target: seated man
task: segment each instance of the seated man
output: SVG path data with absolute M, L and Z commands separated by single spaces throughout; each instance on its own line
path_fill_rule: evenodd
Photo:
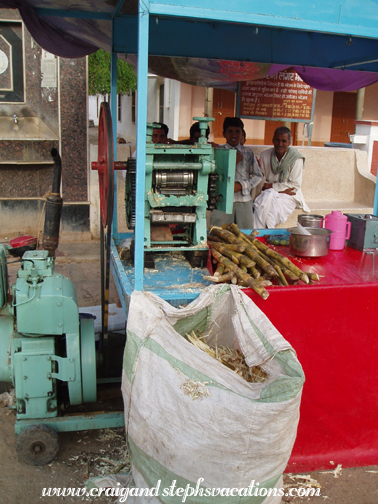
M 233 214 L 230 215 L 218 210 L 213 210 L 211 217 L 211 225 L 220 226 L 224 223 L 230 224 L 235 222 L 240 229 L 254 229 L 253 204 L 251 193 L 252 188 L 259 184 L 262 179 L 261 173 L 253 151 L 240 143 L 242 138 L 244 125 L 240 118 L 236 117 L 226 117 L 223 126 L 223 134 L 227 143 L 223 146 L 219 146 L 228 149 L 236 149 L 237 151 L 235 176 Z
M 304 156 L 297 149 L 290 147 L 291 141 L 291 133 L 289 129 L 283 126 L 276 129 L 274 134 L 273 141 L 274 148 L 266 150 L 260 155 L 260 166 L 264 179 L 264 184 L 261 192 L 254 201 L 255 223 L 255 228 L 272 228 L 286 221 L 296 208 L 301 208 L 306 212 L 310 211 L 304 200 L 301 189 L 302 181 L 302 173 L 304 165 Z

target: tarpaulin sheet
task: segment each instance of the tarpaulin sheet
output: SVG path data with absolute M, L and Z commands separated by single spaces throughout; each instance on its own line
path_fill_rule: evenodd
M 56 16 L 42 17 L 35 12 L 34 7 L 58 9 L 67 8 L 67 3 L 63 0 L 0 0 L 0 8 L 18 8 L 23 21 L 36 42 L 44 49 L 58 56 L 70 58 L 83 57 L 101 48 L 110 52 L 112 40 L 112 22 L 98 19 L 68 18 Z M 157 56 L 149 56 L 149 71 L 163 77 L 174 79 L 192 85 L 222 88 L 236 91 L 237 82 L 258 79 L 289 67 L 282 65 L 275 65 L 245 61 L 230 61 L 217 59 Z M 314 68 L 310 67 L 293 67 L 306 83 L 314 88 L 329 91 L 351 91 L 367 86 L 378 81 L 378 74 L 373 72 L 362 72 L 347 70 Z M 77 0 L 74 5 L 74 9 L 92 12 L 103 12 L 110 15 L 114 9 L 111 3 L 98 0 Z M 137 2 L 125 2 L 122 8 L 122 14 L 133 15 L 137 14 Z M 128 54 L 128 60 L 136 66 L 136 57 Z

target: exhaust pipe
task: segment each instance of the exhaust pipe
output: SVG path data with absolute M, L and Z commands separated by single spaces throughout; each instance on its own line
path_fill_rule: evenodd
M 45 214 L 45 219 L 43 237 L 43 249 L 48 250 L 50 257 L 55 257 L 55 252 L 58 247 L 61 216 L 63 201 L 62 197 L 60 196 L 61 176 L 61 159 L 57 149 L 53 148 L 51 151 L 51 155 L 54 161 L 52 192 L 46 199 Z

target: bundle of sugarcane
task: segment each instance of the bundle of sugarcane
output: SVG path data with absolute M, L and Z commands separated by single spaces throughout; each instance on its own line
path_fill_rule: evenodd
M 198 336 L 193 330 L 191 334 L 186 334 L 186 339 L 194 345 L 235 372 L 249 383 L 257 383 L 266 381 L 268 377 L 267 373 L 259 366 L 248 367 L 244 357 L 240 350 L 230 348 L 226 346 L 216 346 L 213 348 L 208 345 L 204 337 L 200 331 Z
M 250 287 L 258 293 L 265 300 L 269 295 L 265 287 L 272 285 L 273 281 L 279 285 L 287 285 L 301 281 L 306 284 L 319 280 L 318 274 L 306 273 L 296 266 L 286 257 L 267 246 L 256 238 L 257 232 L 247 235 L 240 231 L 236 224 L 225 225 L 221 227 L 211 226 L 208 240 L 211 254 L 217 265 L 213 276 L 204 276 L 204 279 L 218 283 L 231 281 L 240 285 Z

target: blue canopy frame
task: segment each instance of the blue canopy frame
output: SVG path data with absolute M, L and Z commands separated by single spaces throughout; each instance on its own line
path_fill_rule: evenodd
M 99 0 L 78 0 L 65 2 L 65 9 L 61 9 L 59 0 L 29 0 L 23 4 L 32 9 L 39 18 L 86 43 L 93 43 L 98 29 L 98 46 L 107 50 L 112 54 L 111 115 L 116 118 L 116 63 L 118 54 L 136 54 L 138 66 L 137 75 L 138 100 L 137 109 L 137 155 L 135 237 L 136 256 L 134 290 L 143 290 L 144 206 L 147 105 L 148 56 L 189 57 L 204 58 L 332 69 L 342 69 L 378 73 L 378 14 L 377 3 L 372 0 L 318 0 L 314 3 L 293 0 L 289 3 L 282 0 L 219 0 L 215 2 L 208 0 L 170 0 L 166 2 L 155 0 L 138 0 L 138 14 L 133 12 L 131 2 L 115 0 L 113 4 Z M 20 7 L 21 16 L 23 12 L 18 0 L 0 0 L 0 7 Z M 378 215 L 378 196 L 377 183 L 373 214 Z M 116 121 L 113 121 L 114 140 L 116 143 Z M 44 48 L 54 52 L 47 44 Z M 115 235 L 117 226 L 115 209 Z M 87 20 L 84 26 L 79 20 Z

